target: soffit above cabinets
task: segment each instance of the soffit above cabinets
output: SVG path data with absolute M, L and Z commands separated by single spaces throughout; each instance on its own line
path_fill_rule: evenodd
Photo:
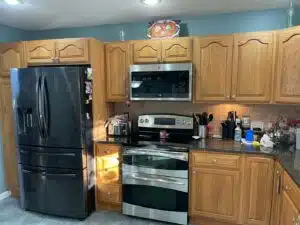
M 30 30 L 41 30 L 59 28 L 75 27 L 108 24 L 114 24 L 130 22 L 147 21 L 153 19 L 171 17 L 215 14 L 218 13 L 225 13 L 245 11 L 260 10 L 279 8 L 288 8 L 289 0 L 162 0 L 161 3 L 155 6 L 148 6 L 141 4 L 140 0 L 50 0 L 24 0 L 24 4 L 12 6 L 0 1 L 0 24 Z M 296 5 L 300 0 L 294 0 Z

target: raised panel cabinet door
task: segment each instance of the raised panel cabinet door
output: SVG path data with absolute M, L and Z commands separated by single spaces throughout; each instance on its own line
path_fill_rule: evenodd
M 51 64 L 54 62 L 55 56 L 55 44 L 54 40 L 39 40 L 37 41 L 29 41 L 25 43 L 26 55 L 28 65 L 29 64 Z
M 281 31 L 278 32 L 278 53 L 277 57 L 276 80 L 275 101 L 279 103 L 300 103 L 300 63 L 299 65 L 300 57 L 300 28 L 299 27 L 295 28 Z
M 192 173 L 190 193 L 190 206 L 191 216 L 202 216 L 224 221 L 235 222 L 237 221 L 238 215 L 240 194 L 240 172 L 238 171 L 223 170 L 202 168 L 192 168 Z
M 162 40 L 162 61 L 165 62 L 171 62 L 169 63 L 178 62 L 188 62 L 192 61 L 193 56 L 192 51 L 193 53 L 193 48 L 192 39 L 188 38 L 178 38 L 174 39 Z
M 89 62 L 89 43 L 88 45 L 89 40 L 87 39 L 58 39 L 60 40 L 56 40 L 55 44 L 56 52 L 56 58 L 57 62 L 62 63 L 76 63 L 74 62 L 81 63 L 85 63 Z
M 282 197 L 282 203 L 280 217 L 280 225 L 298 225 L 299 223 L 294 222 L 298 219 L 299 211 L 296 207 L 286 191 L 283 190 Z
M 274 54 L 275 44 L 274 39 L 275 35 L 274 32 L 259 32 L 253 33 L 238 34 L 234 35 L 234 46 L 233 67 L 232 90 L 232 100 L 240 102 L 270 102 L 271 98 L 272 83 L 274 70 Z
M 5 77 L 10 77 L 10 69 L 13 68 L 19 68 L 24 67 L 24 57 L 23 59 L 24 46 L 22 42 L 18 42 L 20 43 L 16 43 L 2 44 L 0 46 L 0 76 Z
M 19 195 L 19 190 L 18 169 L 17 156 L 15 140 L 15 136 L 13 116 L 12 103 L 11 86 L 9 78 L 5 78 L 0 80 L 1 104 L 1 117 L 2 135 L 4 151 L 4 162 L 6 182 L 8 188 L 11 192 L 13 197 L 17 198 Z
M 123 43 L 118 43 L 110 44 L 106 45 L 106 54 L 107 88 L 107 100 L 112 102 L 117 101 L 125 101 L 128 97 L 128 88 L 129 82 L 128 78 L 129 70 L 129 44 L 125 42 Z
M 146 40 L 144 41 L 140 41 L 132 42 L 133 59 L 133 63 L 139 64 L 140 63 L 158 63 L 162 61 L 162 44 L 160 40 Z
M 230 101 L 231 82 L 232 62 L 233 42 L 233 38 L 232 34 L 227 36 L 215 36 L 199 38 L 195 38 L 194 45 L 194 64 L 196 68 L 195 93 L 195 102 L 212 101 Z
M 271 212 L 272 194 L 273 180 L 274 160 L 270 158 L 251 157 L 247 157 L 245 167 L 245 177 L 244 202 L 245 211 L 244 218 L 244 223 L 248 225 L 269 225 L 270 221 Z

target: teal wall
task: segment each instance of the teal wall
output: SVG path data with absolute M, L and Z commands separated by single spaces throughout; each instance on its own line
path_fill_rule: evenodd
M 29 33 L 26 31 L 18 29 L 11 28 L 6 26 L 0 25 L 0 42 L 12 42 L 16 41 L 25 40 L 29 38 Z M 4 167 L 3 160 L 4 162 L 3 153 L 3 146 L 2 141 L 1 128 L 0 131 L 0 194 L 4 192 L 7 189 L 5 181 L 4 171 Z M 0 119 L 0 126 L 2 121 Z
M 237 32 L 244 32 L 281 29 L 287 26 L 287 14 L 286 9 L 276 9 L 274 10 L 270 10 L 254 12 L 247 12 L 224 14 L 213 15 L 193 17 L 187 17 L 179 18 L 182 22 L 182 36 L 194 35 L 227 34 Z M 48 30 L 31 32 L 29 36 L 30 39 L 43 39 L 58 38 L 81 37 L 93 37 L 105 41 L 114 41 L 119 40 L 119 33 L 122 28 L 125 32 L 125 40 L 146 39 L 147 22 L 138 22 L 136 23 L 128 23 L 113 25 L 106 25 L 87 27 Z M 300 17 L 297 24 L 300 24 Z

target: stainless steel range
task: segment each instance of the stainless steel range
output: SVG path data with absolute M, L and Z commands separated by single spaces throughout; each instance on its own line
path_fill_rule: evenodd
M 144 115 L 139 117 L 139 133 L 142 140 L 148 140 L 148 143 L 141 146 L 128 146 L 124 148 L 122 169 L 123 173 L 123 214 L 158 220 L 180 224 L 188 224 L 188 167 L 189 149 L 187 145 L 178 143 L 180 139 L 185 143 L 189 141 L 193 133 L 193 118 L 191 117 L 176 115 Z M 176 143 L 171 141 L 176 139 Z

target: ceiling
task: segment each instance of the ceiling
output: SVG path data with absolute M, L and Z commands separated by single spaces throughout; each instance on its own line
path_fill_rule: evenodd
M 171 17 L 199 15 L 245 11 L 270 9 L 277 8 L 287 8 L 289 0 L 163 0 L 159 5 L 153 6 L 147 6 L 140 3 L 140 0 L 24 0 L 25 4 L 14 6 L 10 6 L 4 3 L 0 0 L 0 24 L 30 30 L 41 30 L 59 28 L 87 26 L 106 24 L 112 24 L 129 22 L 146 21 L 153 19 Z M 298 3 L 300 0 L 293 0 Z

